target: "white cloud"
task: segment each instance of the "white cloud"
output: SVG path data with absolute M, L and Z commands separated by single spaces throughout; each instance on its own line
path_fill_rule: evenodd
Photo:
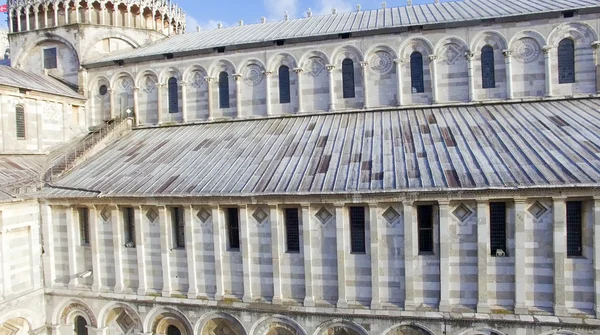
M 347 0 L 318 0 L 317 3 L 318 7 L 312 11 L 317 15 L 322 15 L 331 14 L 332 8 L 336 9 L 338 13 L 353 11 L 353 7 L 352 3 Z
M 272 21 L 279 21 L 283 20 L 285 11 L 287 11 L 291 19 L 297 16 L 298 10 L 299 0 L 263 0 L 268 15 L 268 19 Z

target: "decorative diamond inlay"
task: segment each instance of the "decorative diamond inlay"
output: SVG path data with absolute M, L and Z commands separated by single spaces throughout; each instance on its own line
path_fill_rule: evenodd
M 316 213 L 316 217 L 320 220 L 322 224 L 326 224 L 332 217 L 333 215 L 324 207 L 323 207 Z
M 454 211 L 453 214 L 462 222 L 463 222 L 473 213 L 471 209 L 470 209 L 466 206 L 464 204 L 460 204 Z
M 534 217 L 539 219 L 541 217 L 548 211 L 548 208 L 538 201 L 536 201 L 529 209 L 529 211 Z
M 391 224 L 395 222 L 400 216 L 400 215 L 393 207 L 389 207 L 383 214 L 383 217 Z
M 155 222 L 159 215 L 156 209 L 155 208 L 151 208 L 147 213 L 146 215 L 150 222 Z
M 202 208 L 197 212 L 197 216 L 199 220 L 203 223 L 205 223 L 210 219 L 211 215 L 212 214 L 205 209 L 206 208 Z
M 105 222 L 109 220 L 111 216 L 111 212 L 108 208 L 104 208 L 101 212 L 100 215 Z
M 121 329 L 124 333 L 129 333 L 135 326 L 135 320 L 128 315 L 125 311 L 121 312 L 121 313 L 117 319 L 117 323 Z
M 259 224 L 263 223 L 266 219 L 268 216 L 268 215 L 262 208 L 258 208 L 258 209 L 254 211 L 253 216 Z

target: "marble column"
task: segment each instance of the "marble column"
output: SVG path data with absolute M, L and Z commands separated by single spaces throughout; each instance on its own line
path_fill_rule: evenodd
M 106 3 L 107 2 L 103 1 L 100 3 L 101 13 L 101 23 L 102 25 L 106 25 L 106 11 L 107 13 Z M 154 15 L 154 10 L 153 13 Z
M 99 209 L 96 205 L 89 208 L 89 225 L 90 243 L 92 259 L 93 279 L 92 291 L 99 292 L 103 287 L 102 278 L 104 274 L 101 265 L 101 256 L 104 255 L 104 249 L 100 237 L 100 224 Z
M 29 13 L 30 9 L 28 5 L 27 7 L 24 8 L 25 14 L 25 22 L 26 30 L 28 31 L 32 30 L 30 28 Z
M 525 271 L 526 263 L 526 247 L 525 214 L 526 216 L 525 210 L 526 200 L 522 198 L 514 198 L 515 214 L 515 223 L 514 227 L 515 231 L 515 304 L 514 310 L 516 314 L 528 314 L 528 311 L 526 297 L 526 288 L 528 280 L 527 280 Z
M 21 8 L 23 7 L 17 7 L 17 26 L 18 32 L 24 31 L 22 29 L 21 13 L 23 9 Z
M 141 121 L 140 122 L 139 105 L 139 92 L 140 88 L 138 87 L 134 87 L 133 91 L 134 109 L 135 125 L 138 126 L 139 126 Z
M 161 256 L 163 284 L 162 292 L 161 293 L 162 297 L 170 297 L 172 293 L 171 276 L 170 249 L 171 251 L 172 231 L 171 227 L 175 223 L 171 221 L 171 216 L 166 206 L 161 206 L 157 209 L 159 214 L 158 223 L 160 226 L 160 236 Z
M 129 28 L 131 28 L 132 27 L 131 22 L 132 16 L 133 16 L 131 12 L 131 5 L 127 5 L 127 22 L 126 26 Z
M 468 78 L 469 96 L 469 101 L 471 102 L 476 100 L 475 97 L 475 85 L 474 81 L 475 81 L 473 70 L 473 58 L 474 54 L 469 50 L 465 53 L 465 57 L 467 61 Z
M 69 23 L 69 3 L 70 2 L 66 1 L 64 3 L 63 1 L 64 15 L 65 21 L 65 25 L 68 25 Z
M 139 283 L 138 284 L 137 294 L 141 296 L 146 295 L 148 288 L 147 280 L 146 261 L 146 255 L 145 251 L 146 245 L 146 238 L 145 238 L 147 227 L 145 224 L 144 216 L 144 209 L 140 206 L 135 206 L 134 209 L 134 214 L 136 246 L 137 259 L 138 279 Z
M 553 198 L 553 210 L 554 220 L 553 231 L 554 271 L 554 314 L 557 316 L 568 316 L 565 300 L 566 300 L 565 283 L 565 262 L 567 253 L 566 240 L 567 231 L 566 226 L 566 198 Z
M 115 91 L 113 88 L 109 88 L 108 90 L 109 94 L 110 110 L 110 119 L 114 119 L 117 117 L 115 109 Z
M 158 91 L 157 100 L 157 104 L 158 122 L 157 122 L 159 125 L 163 123 L 164 119 L 163 110 L 163 86 L 165 86 L 161 83 L 157 83 L 156 86 Z
M 182 113 L 182 119 L 184 123 L 189 121 L 188 111 L 187 100 L 187 82 L 183 81 L 182 81 L 180 85 L 181 85 L 181 101 L 182 105 L 181 109 Z
M 380 258 L 381 260 L 380 251 L 380 221 L 378 213 L 379 211 L 378 203 L 369 203 L 368 208 L 370 228 L 370 244 L 371 266 L 371 275 L 372 297 L 370 306 L 371 310 L 376 310 L 381 308 L 381 293 L 380 288 L 381 274 L 380 267 L 381 269 Z
M 329 88 L 329 111 L 335 111 L 335 80 L 334 75 L 335 65 L 329 64 L 326 67 L 328 72 Z
M 285 251 L 284 239 L 285 237 L 283 232 L 285 228 L 283 226 L 284 222 L 281 218 L 280 210 L 277 205 L 269 205 L 269 222 L 271 229 L 271 250 L 272 256 L 273 278 L 273 296 L 272 303 L 279 305 L 283 303 L 283 297 L 281 281 L 282 281 L 281 272 L 281 256 Z
M 80 281 L 77 276 L 79 270 L 77 266 L 77 261 L 76 257 L 77 253 L 77 246 L 80 244 L 78 238 L 78 229 L 77 225 L 79 220 L 76 220 L 75 217 L 77 213 L 75 208 L 71 207 L 66 207 L 65 211 L 66 211 L 67 238 L 68 250 L 68 256 L 69 270 L 70 280 L 68 285 L 69 289 L 75 289 Z
M 402 74 L 403 64 L 404 61 L 401 59 L 396 59 L 394 60 L 396 72 L 397 90 L 396 95 L 397 93 L 397 105 L 400 106 L 404 105 L 403 93 L 403 78 Z
M 235 74 L 233 75 L 235 82 L 235 87 L 236 93 L 235 91 L 236 101 L 236 110 L 237 116 L 238 118 L 243 117 L 244 117 L 244 115 L 242 111 L 241 90 L 242 82 L 242 75 L 240 74 Z
M 249 231 L 250 225 L 248 209 L 245 205 L 239 208 L 239 222 L 241 245 L 241 249 L 243 273 L 243 284 L 244 292 L 242 301 L 248 303 L 252 302 L 254 298 L 252 287 L 253 278 L 252 277 L 253 268 L 252 259 L 253 251 L 252 244 L 250 240 L 250 233 Z
M 488 294 L 488 258 L 490 254 L 489 239 L 489 228 L 490 224 L 489 207 L 489 200 L 477 200 L 477 247 L 478 269 L 478 295 L 477 312 L 486 314 L 490 313 L 489 299 Z
M 312 280 L 313 276 L 312 241 L 312 230 L 314 225 L 313 220 L 314 220 L 311 213 L 312 210 L 310 204 L 303 204 L 301 208 L 302 214 L 301 213 L 302 226 L 303 248 L 305 283 L 305 292 L 304 307 L 314 307 L 315 305 L 314 289 Z
M 552 80 L 553 76 L 552 69 L 552 64 L 551 60 L 552 52 L 553 47 L 547 45 L 542 48 L 544 54 L 545 74 L 545 94 L 548 98 L 549 97 L 553 95 L 552 90 Z
M 595 41 L 591 44 L 594 50 L 594 55 L 595 75 L 595 80 L 596 94 L 600 93 L 600 45 L 600 41 Z
M 429 56 L 430 66 L 431 87 L 432 91 L 432 103 L 435 103 L 434 104 L 439 102 L 438 96 L 437 83 L 437 60 L 438 56 L 436 55 L 431 55 Z
M 39 5 L 35 5 L 34 12 L 34 29 L 38 30 L 39 28 Z
M 195 216 L 196 210 L 191 206 L 186 206 L 184 209 L 185 233 L 185 248 L 187 257 L 188 275 L 189 286 L 187 295 L 189 299 L 197 299 L 199 292 L 198 285 L 197 258 L 197 252 L 196 248 L 197 244 L 194 226 Z
M 79 10 L 81 7 L 77 2 L 76 0 L 75 3 L 75 14 L 76 18 L 75 21 L 76 23 L 80 23 L 80 17 Z
M 8 31 L 9 33 L 13 33 L 13 10 L 9 9 L 8 14 Z
M 125 230 L 123 219 L 120 208 L 116 206 L 112 206 L 110 209 L 111 213 L 112 233 L 113 246 L 115 279 L 114 293 L 118 294 L 124 292 L 123 258 L 124 247 L 125 243 L 123 238 Z
M 267 116 L 271 116 L 272 115 L 272 111 L 271 90 L 271 76 L 273 72 L 271 71 L 264 71 L 265 78 L 266 92 L 266 112 Z
M 49 6 L 46 4 L 43 5 L 44 11 L 44 27 L 42 28 L 48 28 L 48 10 Z
M 303 69 L 301 68 L 295 68 L 292 70 L 296 73 L 297 83 L 297 89 L 298 109 L 297 113 L 303 113 L 304 111 L 303 99 L 302 90 L 302 75 Z
M 513 87 L 512 72 L 512 61 L 511 63 L 512 55 L 512 50 L 503 50 L 503 54 L 505 58 L 505 67 L 506 79 L 507 99 L 511 101 L 514 97 Z
M 87 7 L 88 24 L 89 23 L 91 24 L 93 22 L 92 17 L 92 15 L 95 11 L 93 5 L 88 2 Z
M 206 77 L 204 78 L 207 84 L 208 105 L 208 109 L 207 114 L 208 112 L 207 120 L 211 120 L 213 116 L 213 107 L 214 109 L 213 102 L 213 91 L 212 84 L 213 78 L 211 77 Z
M 366 109 L 370 107 L 369 104 L 368 97 L 369 99 L 369 89 L 367 77 L 368 71 L 368 62 L 366 61 L 361 61 L 360 63 L 362 76 L 363 78 L 363 86 L 364 104 L 364 108 Z
M 416 267 L 415 259 L 418 254 L 418 232 L 416 228 L 416 218 L 414 212 L 414 205 L 413 201 L 407 200 L 403 202 L 404 218 L 404 238 L 403 242 L 404 246 L 404 261 L 405 271 L 404 275 L 405 283 L 405 296 L 404 309 L 407 311 L 412 311 L 416 310 L 415 295 L 415 278 L 414 274 Z
M 335 204 L 335 214 L 336 234 L 337 256 L 338 291 L 338 295 L 337 308 L 347 308 L 348 304 L 346 292 L 346 257 L 350 250 L 348 243 L 349 238 L 348 234 L 349 228 L 347 217 L 345 212 L 347 210 L 344 204 Z
M 227 232 L 223 217 L 221 213 L 221 209 L 217 206 L 213 204 L 212 211 L 212 215 L 214 247 L 215 271 L 215 281 L 216 291 L 214 299 L 217 301 L 223 300 L 224 294 L 224 283 L 223 260 L 224 247 L 226 243 L 225 239 Z
M 451 312 L 450 297 L 450 285 L 451 279 L 450 270 L 451 244 L 450 232 L 453 221 L 450 217 L 449 201 L 446 200 L 442 201 L 438 201 L 439 211 L 439 231 L 440 249 L 439 253 L 440 261 L 440 293 L 439 312 Z
M 59 26 L 58 16 L 59 10 L 58 5 L 59 5 L 58 3 L 54 3 L 53 6 L 54 22 L 54 26 L 57 27 Z
M 593 258 L 594 280 L 594 305 L 595 315 L 596 319 L 600 319 L 600 197 L 594 197 L 593 204 Z

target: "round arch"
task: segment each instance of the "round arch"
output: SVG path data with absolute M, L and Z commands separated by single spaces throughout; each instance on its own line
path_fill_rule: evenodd
M 382 335 L 432 335 L 435 333 L 430 329 L 421 324 L 413 322 L 401 322 L 403 323 L 396 324 L 390 327 L 383 332 Z M 412 330 L 412 333 L 408 332 Z
M 286 52 L 282 52 L 274 55 L 267 61 L 267 68 L 271 71 L 277 71 L 281 65 L 285 65 L 292 69 L 298 67 L 298 62 L 296 58 L 291 54 Z
M 323 323 L 317 327 L 313 335 L 325 335 L 326 331 L 330 329 L 343 329 L 347 334 L 354 335 L 368 335 L 368 332 L 361 326 L 355 322 L 343 319 L 335 319 L 330 321 Z M 347 331 L 350 330 L 350 332 Z M 336 333 L 336 331 L 333 332 Z
M 136 310 L 130 305 L 125 303 L 116 302 L 112 302 L 103 307 L 99 314 L 99 324 L 101 327 L 105 327 L 109 325 L 111 321 L 120 317 L 122 313 L 126 313 L 126 314 L 132 322 L 126 322 L 128 330 L 134 329 L 136 325 L 141 331 L 143 325 L 140 317 Z
M 68 49 L 74 54 L 77 61 L 77 66 L 79 69 L 81 62 L 81 58 L 74 46 L 69 41 L 62 37 L 54 34 L 48 33 L 26 44 L 16 52 L 13 58 L 16 65 L 20 68 L 22 65 L 22 61 L 27 58 L 32 49 L 42 43 L 47 42 L 59 42 L 67 46 Z
M 364 60 L 364 57 L 362 51 L 356 47 L 351 45 L 344 45 L 335 49 L 332 54 L 332 62 L 335 64 L 341 64 L 344 59 L 349 58 L 356 62 L 360 62 Z
M 400 50 L 399 54 L 402 59 L 408 59 L 410 55 L 413 51 L 418 51 L 422 53 L 424 57 L 426 57 L 433 54 L 434 47 L 432 43 L 428 39 L 421 37 L 414 37 L 406 40 L 402 43 L 399 49 Z
M 116 39 L 126 43 L 133 49 L 136 49 L 140 47 L 140 43 L 139 43 L 132 38 L 126 35 L 119 33 L 114 33 L 114 32 L 107 36 L 101 34 L 92 37 L 92 40 L 88 43 L 86 48 L 82 55 L 84 55 L 83 59 L 86 60 L 92 59 L 94 57 L 89 57 L 93 50 L 93 49 L 97 44 L 106 39 Z
M 121 71 L 112 76 L 110 83 L 111 88 L 115 89 L 120 88 L 124 91 L 128 91 L 133 90 L 136 85 L 135 82 L 134 77 L 130 72 L 126 71 Z M 127 85 L 125 85 L 125 80 L 128 80 Z M 129 87 L 129 86 L 133 86 L 134 87 Z
M 301 68 L 305 69 L 309 65 L 309 61 L 314 58 L 320 58 L 323 63 L 324 61 L 324 65 L 329 64 L 329 57 L 324 53 L 320 51 L 310 51 L 302 55 L 302 56 L 299 63 Z
M 455 36 L 447 36 L 438 41 L 434 49 L 434 53 L 439 56 L 440 54 L 443 50 L 446 45 L 451 44 L 455 44 L 459 46 L 460 47 L 464 48 L 465 51 L 468 50 L 468 46 L 466 42 L 460 38 Z
M 145 84 L 141 82 L 147 77 L 153 77 L 154 80 L 158 81 L 158 75 L 153 70 L 149 70 L 149 69 L 141 72 L 137 75 L 135 79 L 135 83 L 137 87 L 142 87 L 143 84 Z
M 207 71 L 204 67 L 200 65 L 195 64 L 189 66 L 183 71 L 182 76 L 182 80 L 186 81 L 187 82 L 193 81 L 195 73 L 198 72 L 202 73 L 205 77 L 207 75 Z
M 193 335 L 193 329 L 190 322 L 184 314 L 174 308 L 166 307 L 157 307 L 148 314 L 144 323 L 144 330 L 159 335 L 165 335 L 168 327 L 172 325 L 176 327 L 180 330 L 182 335 Z
M 174 77 L 179 81 L 181 81 L 182 76 L 180 71 L 176 68 L 171 66 L 166 68 L 162 70 L 158 78 L 159 82 L 165 84 L 166 84 L 168 80 L 172 77 Z
M 549 33 L 547 41 L 548 44 L 554 46 L 558 46 L 559 42 L 564 38 L 568 37 L 572 37 L 576 40 L 581 40 L 589 44 L 590 47 L 591 43 L 598 40 L 598 35 L 595 29 L 590 25 L 586 23 L 582 22 L 572 22 L 570 23 L 564 23 L 556 27 Z
M 73 299 L 74 300 L 67 300 L 61 304 L 57 306 L 54 316 L 54 320 L 55 324 L 67 324 L 76 316 L 80 316 L 84 317 L 89 325 L 96 328 L 98 324 L 97 323 L 97 319 L 95 315 L 91 309 L 82 301 Z
M 513 50 L 516 42 L 523 38 L 530 38 L 534 39 L 542 48 L 546 43 L 546 39 L 538 32 L 534 30 L 526 30 L 520 32 L 516 34 L 510 39 L 509 44 L 509 49 Z
M 469 48 L 471 52 L 477 52 L 481 50 L 485 45 L 490 45 L 493 49 L 497 49 L 502 50 L 508 49 L 508 42 L 504 36 L 499 32 L 489 30 L 491 31 L 483 31 L 476 34 L 473 38 L 471 44 Z
M 260 60 L 257 58 L 247 58 L 241 62 L 237 68 L 238 68 L 240 73 L 242 73 L 245 69 L 247 67 L 251 65 L 257 65 L 261 67 L 262 69 L 266 69 L 266 67 L 264 63 Z
M 5 314 L 1 315 L 0 316 L 0 327 L 7 322 L 13 319 L 24 319 L 30 328 L 30 329 L 34 329 L 33 324 L 34 316 L 32 312 L 28 310 L 20 309 L 16 309 L 18 310 L 12 310 Z
M 287 317 L 280 315 L 274 315 L 261 318 L 254 324 L 250 331 L 250 335 L 267 335 L 272 330 L 276 328 L 280 328 L 288 335 L 307 335 L 305 330 L 295 321 Z
M 466 330 L 458 334 L 461 335 L 505 335 L 504 333 L 499 331 L 495 329 L 485 327 L 483 328 L 478 328 L 474 329 Z
M 211 77 L 217 77 L 220 72 L 224 71 L 232 75 L 236 73 L 236 68 L 234 64 L 230 61 L 225 59 L 220 59 L 213 62 L 209 69 L 209 73 Z
M 565 330 L 551 330 L 553 331 L 548 331 L 541 334 L 539 335 L 581 335 L 578 333 Z
M 233 334 L 240 335 L 244 335 L 248 334 L 242 323 L 236 318 L 232 315 L 220 312 L 211 312 L 202 316 L 198 321 L 195 327 L 195 334 L 203 335 L 206 330 L 207 334 L 210 331 L 214 332 L 225 327 L 229 327 L 229 329 L 233 331 Z M 219 320 L 226 322 L 215 322 Z

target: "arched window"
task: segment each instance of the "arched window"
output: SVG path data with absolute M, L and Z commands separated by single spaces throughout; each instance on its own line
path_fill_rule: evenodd
M 84 317 L 80 316 L 77 316 L 74 321 L 74 331 L 76 335 L 87 335 L 88 333 L 87 322 Z
M 179 113 L 178 83 L 177 79 L 175 77 L 171 77 L 168 81 L 168 95 L 169 109 L 169 113 Z
M 492 47 L 486 44 L 481 50 L 481 62 L 482 84 L 482 88 L 495 88 L 495 71 L 494 56 L 494 52 Z
M 230 107 L 229 98 L 229 77 L 227 72 L 224 71 L 219 74 L 219 107 L 222 108 L 228 108 Z
M 290 89 L 290 75 L 288 66 L 282 65 L 279 69 L 278 73 L 279 79 L 279 99 L 281 104 L 289 103 L 291 102 Z
M 15 113 L 16 119 L 15 118 L 16 126 L 16 131 L 17 139 L 26 139 L 26 132 L 25 119 L 24 108 L 22 105 L 18 105 L 17 104 Z
M 166 335 L 181 335 L 181 331 L 175 326 L 173 325 L 169 325 L 167 329 Z
M 410 59 L 411 77 L 411 81 L 412 93 L 424 93 L 424 84 L 423 61 L 423 57 L 421 53 L 416 51 L 411 54 Z
M 354 64 L 352 60 L 347 58 L 342 61 L 342 74 L 343 94 L 343 98 L 354 98 L 355 96 L 354 68 Z
M 559 84 L 568 83 L 575 83 L 575 52 L 573 39 L 567 38 L 561 40 L 558 46 L 558 64 L 559 80 Z

